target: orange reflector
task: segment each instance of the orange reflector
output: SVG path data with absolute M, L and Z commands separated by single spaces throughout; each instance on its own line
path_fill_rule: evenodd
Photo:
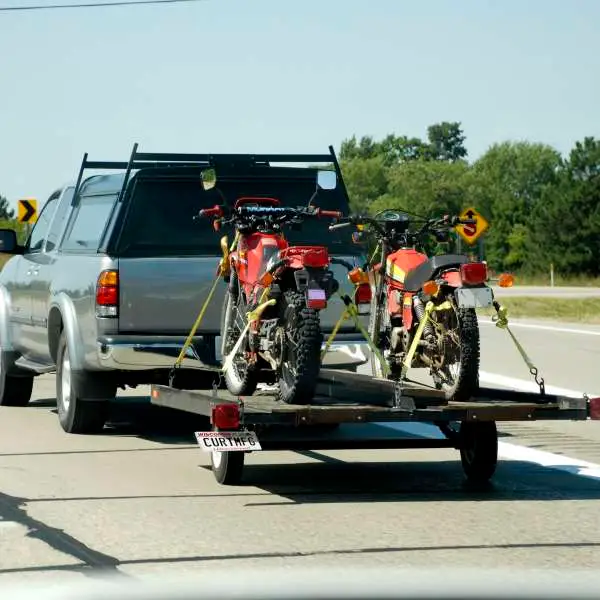
M 272 282 L 274 278 L 271 272 L 265 272 L 261 278 L 260 283 L 263 287 L 268 287 Z
M 99 276 L 97 282 L 98 287 L 118 286 L 118 271 L 112 270 L 108 270 L 102 272 Z
M 512 287 L 514 284 L 514 280 L 515 280 L 514 276 L 508 273 L 502 273 L 498 278 L 498 285 L 501 287 L 505 288 Z
M 433 296 L 437 293 L 439 289 L 439 285 L 434 281 L 429 280 L 431 281 L 426 281 L 423 285 L 422 289 L 425 294 Z
M 357 267 L 348 273 L 348 277 L 349 281 L 356 285 L 369 282 L 368 275 L 359 267 Z

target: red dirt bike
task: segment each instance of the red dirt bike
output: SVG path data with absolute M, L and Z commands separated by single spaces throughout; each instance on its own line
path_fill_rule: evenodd
M 378 264 L 368 267 L 363 275 L 370 282 L 372 294 L 369 334 L 384 359 L 384 365 L 373 355 L 371 362 L 374 376 L 402 380 L 410 367 L 428 367 L 436 388 L 444 390 L 446 399 L 467 400 L 477 391 L 479 381 L 480 342 L 476 308 L 493 306 L 493 290 L 487 285 L 488 271 L 486 262 L 470 262 L 467 256 L 451 254 L 430 257 L 415 248 L 428 236 L 433 235 L 438 242 L 448 242 L 450 229 L 456 226 L 474 224 L 474 220 L 446 216 L 440 219 L 413 219 L 401 211 L 387 210 L 372 217 L 351 216 L 329 227 L 335 229 L 353 224 L 359 226 L 359 230 L 352 235 L 358 244 L 369 236 L 377 243 L 380 259 Z M 422 221 L 422 226 L 414 232 L 408 228 L 416 221 Z
M 290 404 L 309 404 L 313 399 L 321 364 L 320 356 L 323 337 L 320 326 L 319 311 L 326 308 L 329 299 L 340 287 L 328 266 L 332 263 L 346 264 L 341 260 L 330 257 L 326 246 L 289 246 L 282 231 L 285 226 L 301 227 L 303 220 L 314 218 L 341 218 L 342 212 L 324 210 L 311 206 L 295 208 L 281 206 L 278 199 L 261 197 L 241 197 L 231 209 L 226 205 L 200 210 L 199 217 L 216 217 L 218 226 L 232 224 L 236 231 L 236 239 L 230 252 L 226 236 L 220 241 L 224 256 L 221 265 L 221 273 L 228 285 L 221 318 L 221 354 L 224 359 L 225 379 L 228 390 L 235 395 L 252 395 L 259 382 L 272 379 L 278 382 L 278 400 Z

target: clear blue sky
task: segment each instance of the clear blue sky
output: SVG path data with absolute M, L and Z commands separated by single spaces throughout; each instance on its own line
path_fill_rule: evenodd
M 470 159 L 475 159 L 494 141 L 522 139 L 547 142 L 566 154 L 576 139 L 600 134 L 600 0 L 208 0 L 194 4 L 0 13 L 0 192 L 12 201 L 31 195 L 43 202 L 56 187 L 75 178 L 83 152 L 98 160 L 126 160 L 134 140 L 146 151 L 210 152 L 236 151 L 319 152 L 353 134 L 381 136 L 390 133 L 424 136 L 429 124 L 447 119 L 463 122 Z M 0 0 L 0 6 L 52 3 L 58 0 Z

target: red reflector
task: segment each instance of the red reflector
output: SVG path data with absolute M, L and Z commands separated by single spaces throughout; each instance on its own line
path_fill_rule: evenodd
M 589 413 L 590 419 L 595 420 L 600 420 L 600 397 L 594 398 L 589 398 Z
M 467 263 L 460 266 L 460 272 L 463 283 L 468 285 L 472 285 L 484 283 L 488 278 L 488 271 L 486 263 L 478 262 L 471 263 Z
M 230 429 L 238 429 L 240 424 L 240 412 L 238 404 L 230 403 L 216 404 L 212 409 L 212 415 L 211 422 L 216 428 L 225 430 Z
M 356 287 L 354 298 L 355 304 L 369 304 L 371 301 L 371 288 L 369 284 L 361 284 Z
M 116 306 L 118 303 L 118 288 L 115 286 L 101 286 L 97 288 L 96 295 L 96 301 L 97 305 L 104 306 Z

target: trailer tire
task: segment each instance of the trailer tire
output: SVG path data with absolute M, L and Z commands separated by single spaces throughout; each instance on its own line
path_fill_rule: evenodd
M 226 485 L 238 485 L 242 482 L 243 475 L 245 452 L 240 451 L 226 452 L 217 452 L 213 451 L 211 454 L 211 465 L 214 477 L 219 484 Z
M 498 455 L 498 440 L 496 423 L 492 421 L 485 422 L 462 422 L 460 427 L 459 438 L 461 461 L 464 473 L 469 483 L 483 484 L 489 481 L 496 471 Z

